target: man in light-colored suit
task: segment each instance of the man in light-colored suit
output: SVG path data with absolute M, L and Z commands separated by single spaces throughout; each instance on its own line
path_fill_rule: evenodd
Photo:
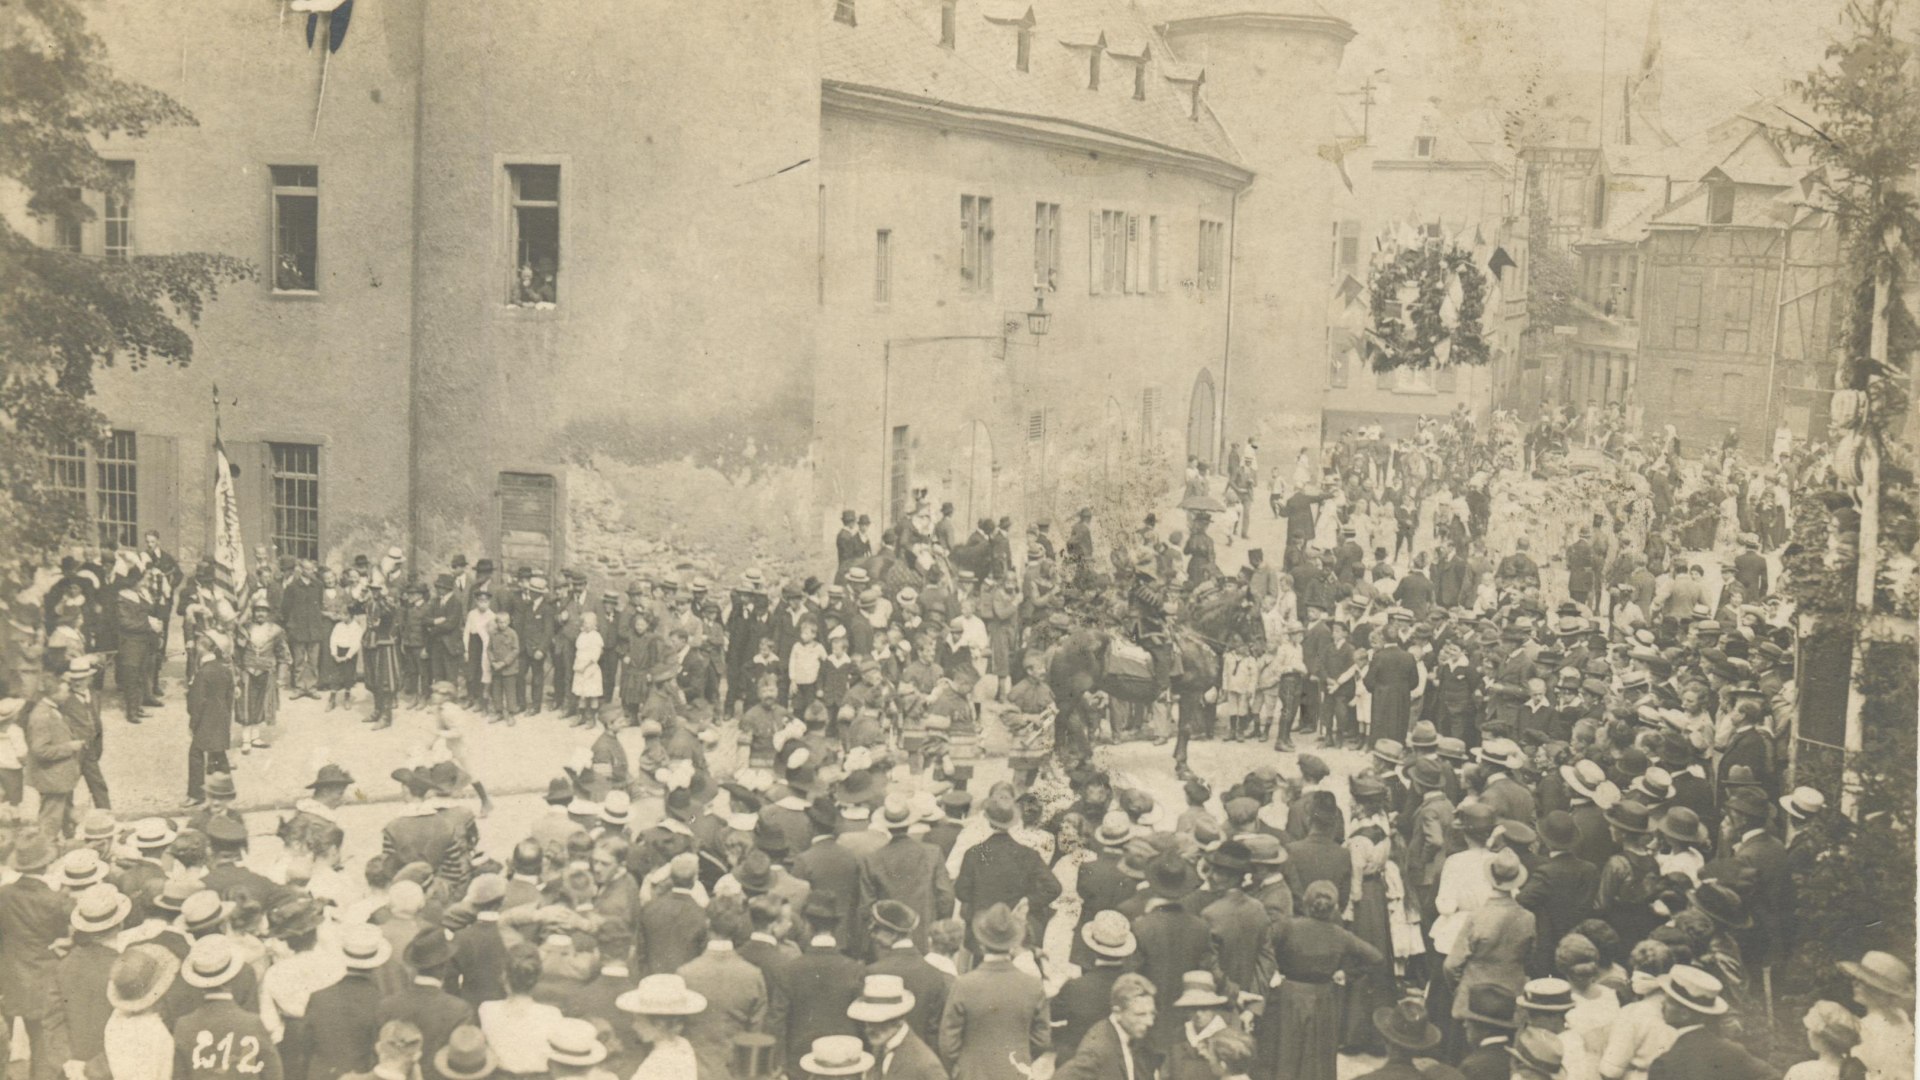
M 955 1080 L 1021 1080 L 1032 1061 L 1050 1048 L 1051 1036 L 1046 996 L 1040 979 L 1014 968 L 1011 957 L 1024 940 L 1025 920 L 1003 904 L 995 904 L 973 918 L 973 933 L 983 956 L 980 964 L 956 980 L 950 992 L 940 1025 L 939 1052 Z

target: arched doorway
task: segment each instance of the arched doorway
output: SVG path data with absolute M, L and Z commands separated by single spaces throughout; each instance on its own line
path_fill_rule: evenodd
M 1191 394 L 1187 432 L 1187 455 L 1210 464 L 1215 464 L 1217 443 L 1216 428 L 1216 395 L 1213 381 L 1209 371 L 1203 370 L 1197 377 Z
M 994 454 L 991 434 L 985 422 L 976 419 L 971 426 L 970 439 L 967 454 L 965 514 L 964 523 L 968 531 L 979 518 L 994 516 Z

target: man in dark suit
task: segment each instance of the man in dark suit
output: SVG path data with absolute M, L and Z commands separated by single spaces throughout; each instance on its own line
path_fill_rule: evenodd
M 233 671 L 220 647 L 220 640 L 212 631 L 203 633 L 198 641 L 188 643 L 190 648 L 196 650 L 199 658 L 187 689 L 186 702 L 190 733 L 186 802 L 196 804 L 204 798 L 204 780 L 207 773 L 232 771 L 227 757 L 233 727 L 235 683 Z
M 526 705 L 524 713 L 530 717 L 542 709 L 546 679 L 554 653 L 557 607 L 548 593 L 548 582 L 544 576 L 536 574 L 529 579 L 524 587 L 521 601 L 512 617 L 512 624 L 519 636 L 525 669 Z
M 975 916 L 1000 902 L 1013 909 L 1023 899 L 1028 902 L 1028 941 L 1042 941 L 1046 916 L 1063 887 L 1037 852 L 1013 839 L 1008 832 L 1016 824 L 1018 812 L 1012 800 L 1002 795 L 989 798 L 982 810 L 993 833 L 965 853 L 953 889 L 962 914 L 969 926 L 969 946 L 973 948 L 972 923 Z
M 698 880 L 699 864 L 697 855 L 685 851 L 668 862 L 667 888 L 641 906 L 637 922 L 635 946 L 636 970 L 640 976 L 676 972 L 684 964 L 700 955 L 704 948 L 708 925 L 705 909 L 696 901 L 694 890 Z
M 394 771 L 393 778 L 401 783 L 406 800 L 400 811 L 382 830 L 382 851 L 399 867 L 420 861 L 434 868 L 436 875 L 451 881 L 462 881 L 471 868 L 465 839 L 429 800 L 434 787 L 423 770 L 404 768 Z
M 1138 948 L 1128 918 L 1118 911 L 1106 910 L 1081 927 L 1075 944 L 1088 950 L 1089 962 L 1080 965 L 1082 973 L 1063 985 L 1052 1002 L 1053 1045 L 1057 1063 L 1064 1063 L 1073 1057 L 1086 1034 L 1108 1017 L 1111 1007 L 1111 992 L 1117 980 L 1126 975 L 1131 958 Z
M 1348 903 L 1352 874 L 1351 854 L 1335 837 L 1341 825 L 1340 812 L 1332 794 L 1316 790 L 1309 803 L 1307 837 L 1285 844 L 1287 855 L 1284 871 L 1293 897 L 1304 897 L 1307 886 L 1318 880 L 1327 880 L 1336 886 L 1342 908 Z M 1179 990 L 1179 972 L 1174 972 L 1174 991 Z
M 1157 992 L 1157 1016 L 1147 1042 L 1161 1053 L 1171 1050 L 1183 1020 L 1172 1007 L 1181 992 L 1183 973 L 1202 970 L 1218 973 L 1212 932 L 1207 922 L 1180 903 L 1193 890 L 1192 869 L 1179 855 L 1169 853 L 1151 860 L 1145 868 L 1148 894 L 1147 910 L 1132 923 L 1139 954 L 1138 970 L 1152 982 Z
M 875 1059 L 874 1067 L 867 1073 L 869 1080 L 947 1080 L 947 1072 L 936 1053 L 909 1021 L 910 1015 L 919 1008 L 918 996 L 897 977 L 883 974 L 870 974 L 866 978 L 861 995 L 848 1009 L 849 1017 L 858 1023 Z
M 507 946 L 500 927 L 500 916 L 507 890 L 506 878 L 496 872 L 476 876 L 469 885 L 464 901 L 474 911 L 474 921 L 454 933 L 452 942 L 454 955 L 449 981 L 456 985 L 458 995 L 476 1009 L 487 1001 L 501 1000 L 507 997 L 506 979 L 508 962 Z
M 1516 897 L 1519 904 L 1535 914 L 1537 922 L 1536 944 L 1528 964 L 1528 972 L 1538 978 L 1550 973 L 1555 947 L 1565 934 L 1592 915 L 1599 874 L 1597 866 L 1578 857 L 1573 850 L 1580 839 L 1572 815 L 1565 811 L 1556 811 L 1544 817 L 1538 832 L 1550 855 L 1537 864 Z
M 429 645 L 429 683 L 446 682 L 459 686 L 465 669 L 465 643 L 463 639 L 466 611 L 464 601 L 456 586 L 456 580 L 452 574 L 440 574 L 435 581 L 435 592 L 428 604 L 427 626 Z
M 903 795 L 889 795 L 877 816 L 890 835 L 886 845 L 859 856 L 860 870 L 857 903 L 863 911 L 870 911 L 878 901 L 900 901 L 914 912 L 913 946 L 924 951 L 928 944 L 928 930 L 934 921 L 952 916 L 955 901 L 953 886 L 945 869 L 945 859 L 936 847 L 909 835 L 910 828 L 921 820 Z
M 1670 774 L 1673 793 L 1668 805 L 1686 807 L 1693 810 L 1716 838 L 1720 824 L 1712 782 L 1708 777 L 1706 769 L 1698 760 L 1697 753 L 1686 735 L 1671 731 L 1660 741 L 1659 763 Z
M 1787 847 L 1766 828 L 1770 805 L 1759 789 L 1742 787 L 1725 794 L 1724 842 L 1736 860 L 1754 873 L 1752 889 L 1744 891 L 1755 925 L 1742 941 L 1744 962 L 1753 969 L 1766 966 L 1785 954 L 1792 942 L 1791 924 L 1796 910 L 1795 890 Z
M 841 952 L 833 932 L 846 918 L 843 900 L 831 893 L 810 894 L 802 912 L 812 933 L 801 954 L 786 965 L 785 979 L 787 1004 L 785 1054 L 788 1076 L 804 1075 L 799 1058 L 810 1051 L 814 1040 L 824 1036 L 858 1034 L 855 1024 L 846 1011 L 861 994 L 866 976 L 864 965 Z
M 114 599 L 113 616 L 118 633 L 119 649 L 115 658 L 115 680 L 122 699 L 124 716 L 129 723 L 140 723 L 146 702 L 151 694 L 152 661 L 159 648 L 159 620 L 153 616 L 153 601 L 142 587 L 143 572 L 135 565 L 119 581 Z
M 13 865 L 23 876 L 0 888 L 0 999 L 6 1002 L 6 1011 L 23 1022 L 29 1041 L 32 1080 L 53 1080 L 60 1075 L 62 1059 L 57 1037 L 60 1016 L 55 995 L 44 992 L 55 983 L 58 958 L 51 946 L 68 935 L 71 898 L 50 886 L 41 875 L 55 861 L 57 833 L 51 837 L 30 831 L 22 836 L 13 854 Z
M 451 973 L 455 956 L 452 935 L 437 926 L 421 932 L 405 949 L 403 959 L 415 974 L 411 985 L 381 1000 L 379 1013 L 386 1020 L 406 1020 L 418 1027 L 422 1035 L 421 1069 L 424 1080 L 447 1080 L 434 1065 L 434 1058 L 456 1027 L 477 1023 L 477 1014 L 473 1006 L 444 989 L 444 981 Z
M 1108 1009 L 1103 1019 L 1093 1025 L 1079 1041 L 1071 1057 L 1058 1065 L 1054 1074 L 1057 1080 L 1142 1080 L 1153 1073 L 1149 1062 L 1157 1057 L 1145 1044 L 1156 1023 L 1157 1009 L 1155 987 L 1142 975 L 1127 972 L 1113 981 L 1108 997 Z
M 1604 768 L 1594 761 L 1583 759 L 1560 767 L 1560 775 L 1570 794 L 1568 811 L 1577 833 L 1576 841 L 1570 850 L 1579 859 L 1596 867 L 1603 865 L 1617 851 L 1603 812 L 1595 800 L 1602 784 L 1608 782 Z
M 774 928 L 785 923 L 790 918 L 788 901 L 770 894 L 751 896 L 746 906 L 752 928 L 749 939 L 736 947 L 739 954 L 759 969 L 765 981 L 768 995 L 767 1015 L 764 1030 L 776 1039 L 776 1046 L 784 1048 L 789 988 L 789 966 L 800 954 L 791 943 L 776 938 Z
M 955 788 L 939 796 L 939 803 L 945 815 L 942 819 L 930 824 L 924 840 L 939 850 L 943 861 L 949 857 L 965 825 L 965 819 L 972 806 L 972 794 L 962 789 Z
M 1509 1052 L 1513 1033 L 1519 1024 L 1516 1018 L 1516 996 L 1513 990 L 1495 983 L 1484 983 L 1470 988 L 1463 1020 L 1467 1043 L 1471 1048 L 1458 1064 L 1459 1071 L 1469 1080 L 1510 1080 L 1512 1059 Z
M 112 887 L 102 883 L 80 893 L 70 917 L 72 948 L 58 961 L 57 979 L 43 990 L 55 997 L 66 1046 L 66 1060 L 89 1061 L 104 1052 L 104 1029 L 114 1010 L 107 993 L 112 970 L 120 954 L 113 944 L 114 937 L 131 910 L 131 901 Z
M 1271 921 L 1263 904 L 1246 893 L 1245 886 L 1253 867 L 1247 845 L 1230 839 L 1213 852 L 1207 860 L 1206 875 L 1215 898 L 1199 913 L 1213 934 L 1221 972 L 1237 992 L 1263 996 L 1274 970 Z
M 345 1074 L 370 1070 L 375 1060 L 373 1046 L 385 1017 L 381 1013 L 382 994 L 373 974 L 391 958 L 392 947 L 377 926 L 362 924 L 343 929 L 339 948 L 347 974 L 338 982 L 310 995 L 304 1024 L 288 1030 L 290 1038 L 298 1030 L 307 1042 L 294 1056 L 306 1060 L 308 1080 L 336 1080 Z
M 930 1046 L 937 1041 L 939 1021 L 954 977 L 932 966 L 915 944 L 914 936 L 919 929 L 919 917 L 909 906 L 897 900 L 880 900 L 869 908 L 869 935 L 876 957 L 867 967 L 867 975 L 887 975 L 897 977 L 914 998 L 914 1004 L 906 1015 L 906 1021 L 916 1035 Z
M 1094 954 L 1080 934 L 1099 912 L 1117 908 L 1137 891 L 1139 881 L 1122 868 L 1124 848 L 1135 836 L 1136 828 L 1130 817 L 1123 810 L 1108 811 L 1090 838 L 1097 857 L 1081 865 L 1076 880 L 1076 888 L 1081 900 L 1081 911 L 1069 960 L 1085 969 L 1094 959 Z M 1098 1003 L 1099 1015 L 1104 1015 L 1107 1003 L 1103 1000 Z
M 859 857 L 853 850 L 837 842 L 838 812 L 829 797 L 824 796 L 809 804 L 807 814 L 814 833 L 811 844 L 794 858 L 791 869 L 793 876 L 809 884 L 811 897 L 829 893 L 835 898 L 844 921 L 832 930 L 837 939 L 850 942 L 856 938 L 851 907 L 858 895 L 860 870 Z
M 1661 989 L 1667 999 L 1663 1004 L 1664 1018 L 1677 1034 L 1667 1052 L 1651 1061 L 1647 1080 L 1769 1080 L 1778 1075 L 1773 1068 L 1721 1033 L 1720 1018 L 1729 1010 L 1720 980 L 1690 965 L 1677 965 L 1661 978 Z
M 313 560 L 301 560 L 292 577 L 287 580 L 281 592 L 276 620 L 285 630 L 294 661 L 292 673 L 292 697 L 318 698 L 316 687 L 319 652 L 330 630 L 330 623 L 321 607 L 324 590 Z M 447 676 L 435 674 L 436 679 Z
M 1759 538 L 1751 532 L 1741 536 L 1743 551 L 1733 559 L 1733 568 L 1736 579 L 1746 591 L 1747 595 L 1756 602 L 1767 595 L 1769 568 L 1768 560 L 1759 550 Z

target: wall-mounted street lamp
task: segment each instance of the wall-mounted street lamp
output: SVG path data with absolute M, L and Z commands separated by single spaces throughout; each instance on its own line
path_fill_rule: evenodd
M 1045 309 L 1043 292 L 1036 289 L 1035 298 L 1036 302 L 1034 310 L 1027 313 L 1026 318 L 1030 334 L 1036 337 L 1046 336 L 1050 329 L 1052 314 Z

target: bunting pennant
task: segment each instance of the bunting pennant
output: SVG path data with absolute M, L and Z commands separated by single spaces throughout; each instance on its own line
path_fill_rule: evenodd
M 1497 280 L 1504 268 L 1517 266 L 1517 264 L 1508 253 L 1504 247 L 1497 247 L 1489 259 L 1489 270 Z
M 1360 300 L 1364 292 L 1364 286 L 1351 274 L 1342 274 L 1342 280 L 1336 289 L 1336 294 L 1347 308 L 1355 306 Z
M 354 0 L 292 0 L 290 7 L 296 12 L 307 14 L 306 41 L 309 48 L 313 46 L 321 15 L 326 15 L 328 52 L 336 52 L 344 40 L 350 22 Z

